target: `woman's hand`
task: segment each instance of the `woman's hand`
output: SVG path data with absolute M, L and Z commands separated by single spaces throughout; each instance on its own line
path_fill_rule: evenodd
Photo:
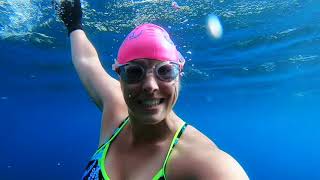
M 53 0 L 53 3 L 56 11 L 60 18 L 64 23 L 68 30 L 68 34 L 69 36 L 71 32 L 78 29 L 83 29 L 82 24 L 82 12 L 80 0 L 60 0 L 61 2 L 59 3 L 55 0 Z

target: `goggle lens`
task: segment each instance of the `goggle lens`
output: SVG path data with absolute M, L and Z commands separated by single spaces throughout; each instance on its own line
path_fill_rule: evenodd
M 169 82 L 175 79 L 178 75 L 180 71 L 179 69 L 179 65 L 170 63 L 171 64 L 165 64 L 161 66 L 159 66 L 156 70 L 157 75 L 160 80 L 164 81 Z
M 142 80 L 144 75 L 144 70 L 141 66 L 137 65 L 130 64 L 120 67 L 120 73 L 121 79 L 125 81 L 126 83 L 131 84 L 136 83 Z

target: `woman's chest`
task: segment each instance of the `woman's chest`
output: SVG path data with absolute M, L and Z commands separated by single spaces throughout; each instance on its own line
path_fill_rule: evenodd
M 138 150 L 134 152 L 129 152 L 124 149 L 120 149 L 114 145 L 113 148 L 110 148 L 105 160 L 105 168 L 106 172 L 110 179 L 115 180 L 123 180 L 151 180 L 161 169 L 165 160 L 167 152 L 162 148 L 150 148 L 143 150 Z

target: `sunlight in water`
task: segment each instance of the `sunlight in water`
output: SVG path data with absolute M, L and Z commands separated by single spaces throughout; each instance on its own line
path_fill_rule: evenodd
M 221 37 L 223 33 L 223 29 L 221 24 L 220 21 L 217 16 L 211 14 L 210 16 L 209 14 L 208 21 L 208 27 L 210 31 L 212 36 L 216 39 L 222 38 Z
M 9 0 L 2 3 L 0 6 L 3 10 L 2 13 L 5 14 L 1 17 L 0 21 L 3 22 L 1 26 L 0 33 L 0 38 L 3 39 L 8 38 L 12 36 L 23 36 L 31 34 L 34 28 L 39 22 L 40 21 L 40 17 L 42 17 L 42 14 L 38 7 L 34 6 L 31 1 L 21 0 L 17 0 L 13 1 Z

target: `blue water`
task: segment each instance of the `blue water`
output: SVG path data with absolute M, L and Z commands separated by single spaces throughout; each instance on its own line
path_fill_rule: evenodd
M 207 0 L 198 1 L 192 0 L 176 1 L 183 8 L 177 12 L 171 8 L 171 1 L 137 1 L 133 4 L 129 1 L 84 1 L 84 26 L 90 39 L 98 51 L 105 68 L 115 77 L 110 68 L 121 42 L 126 34 L 137 25 L 144 22 L 158 23 L 167 29 L 180 50 L 187 60 L 181 93 L 175 111 L 186 121 L 204 133 L 221 148 L 236 158 L 252 179 L 264 180 L 305 179 L 312 180 L 320 179 L 319 169 L 320 155 L 320 107 L 320 0 L 271 0 L 267 1 L 249 0 L 232 1 L 222 0 L 211 1 Z M 1 144 L 0 153 L 0 179 L 80 179 L 84 168 L 88 160 L 97 147 L 99 134 L 101 113 L 90 100 L 79 80 L 71 62 L 69 39 L 63 26 L 57 19 L 49 1 L 1 0 L 0 5 L 0 118 L 1 122 L 0 131 Z M 206 23 L 209 14 L 215 14 L 221 21 L 224 31 L 222 39 L 214 39 L 207 30 Z

